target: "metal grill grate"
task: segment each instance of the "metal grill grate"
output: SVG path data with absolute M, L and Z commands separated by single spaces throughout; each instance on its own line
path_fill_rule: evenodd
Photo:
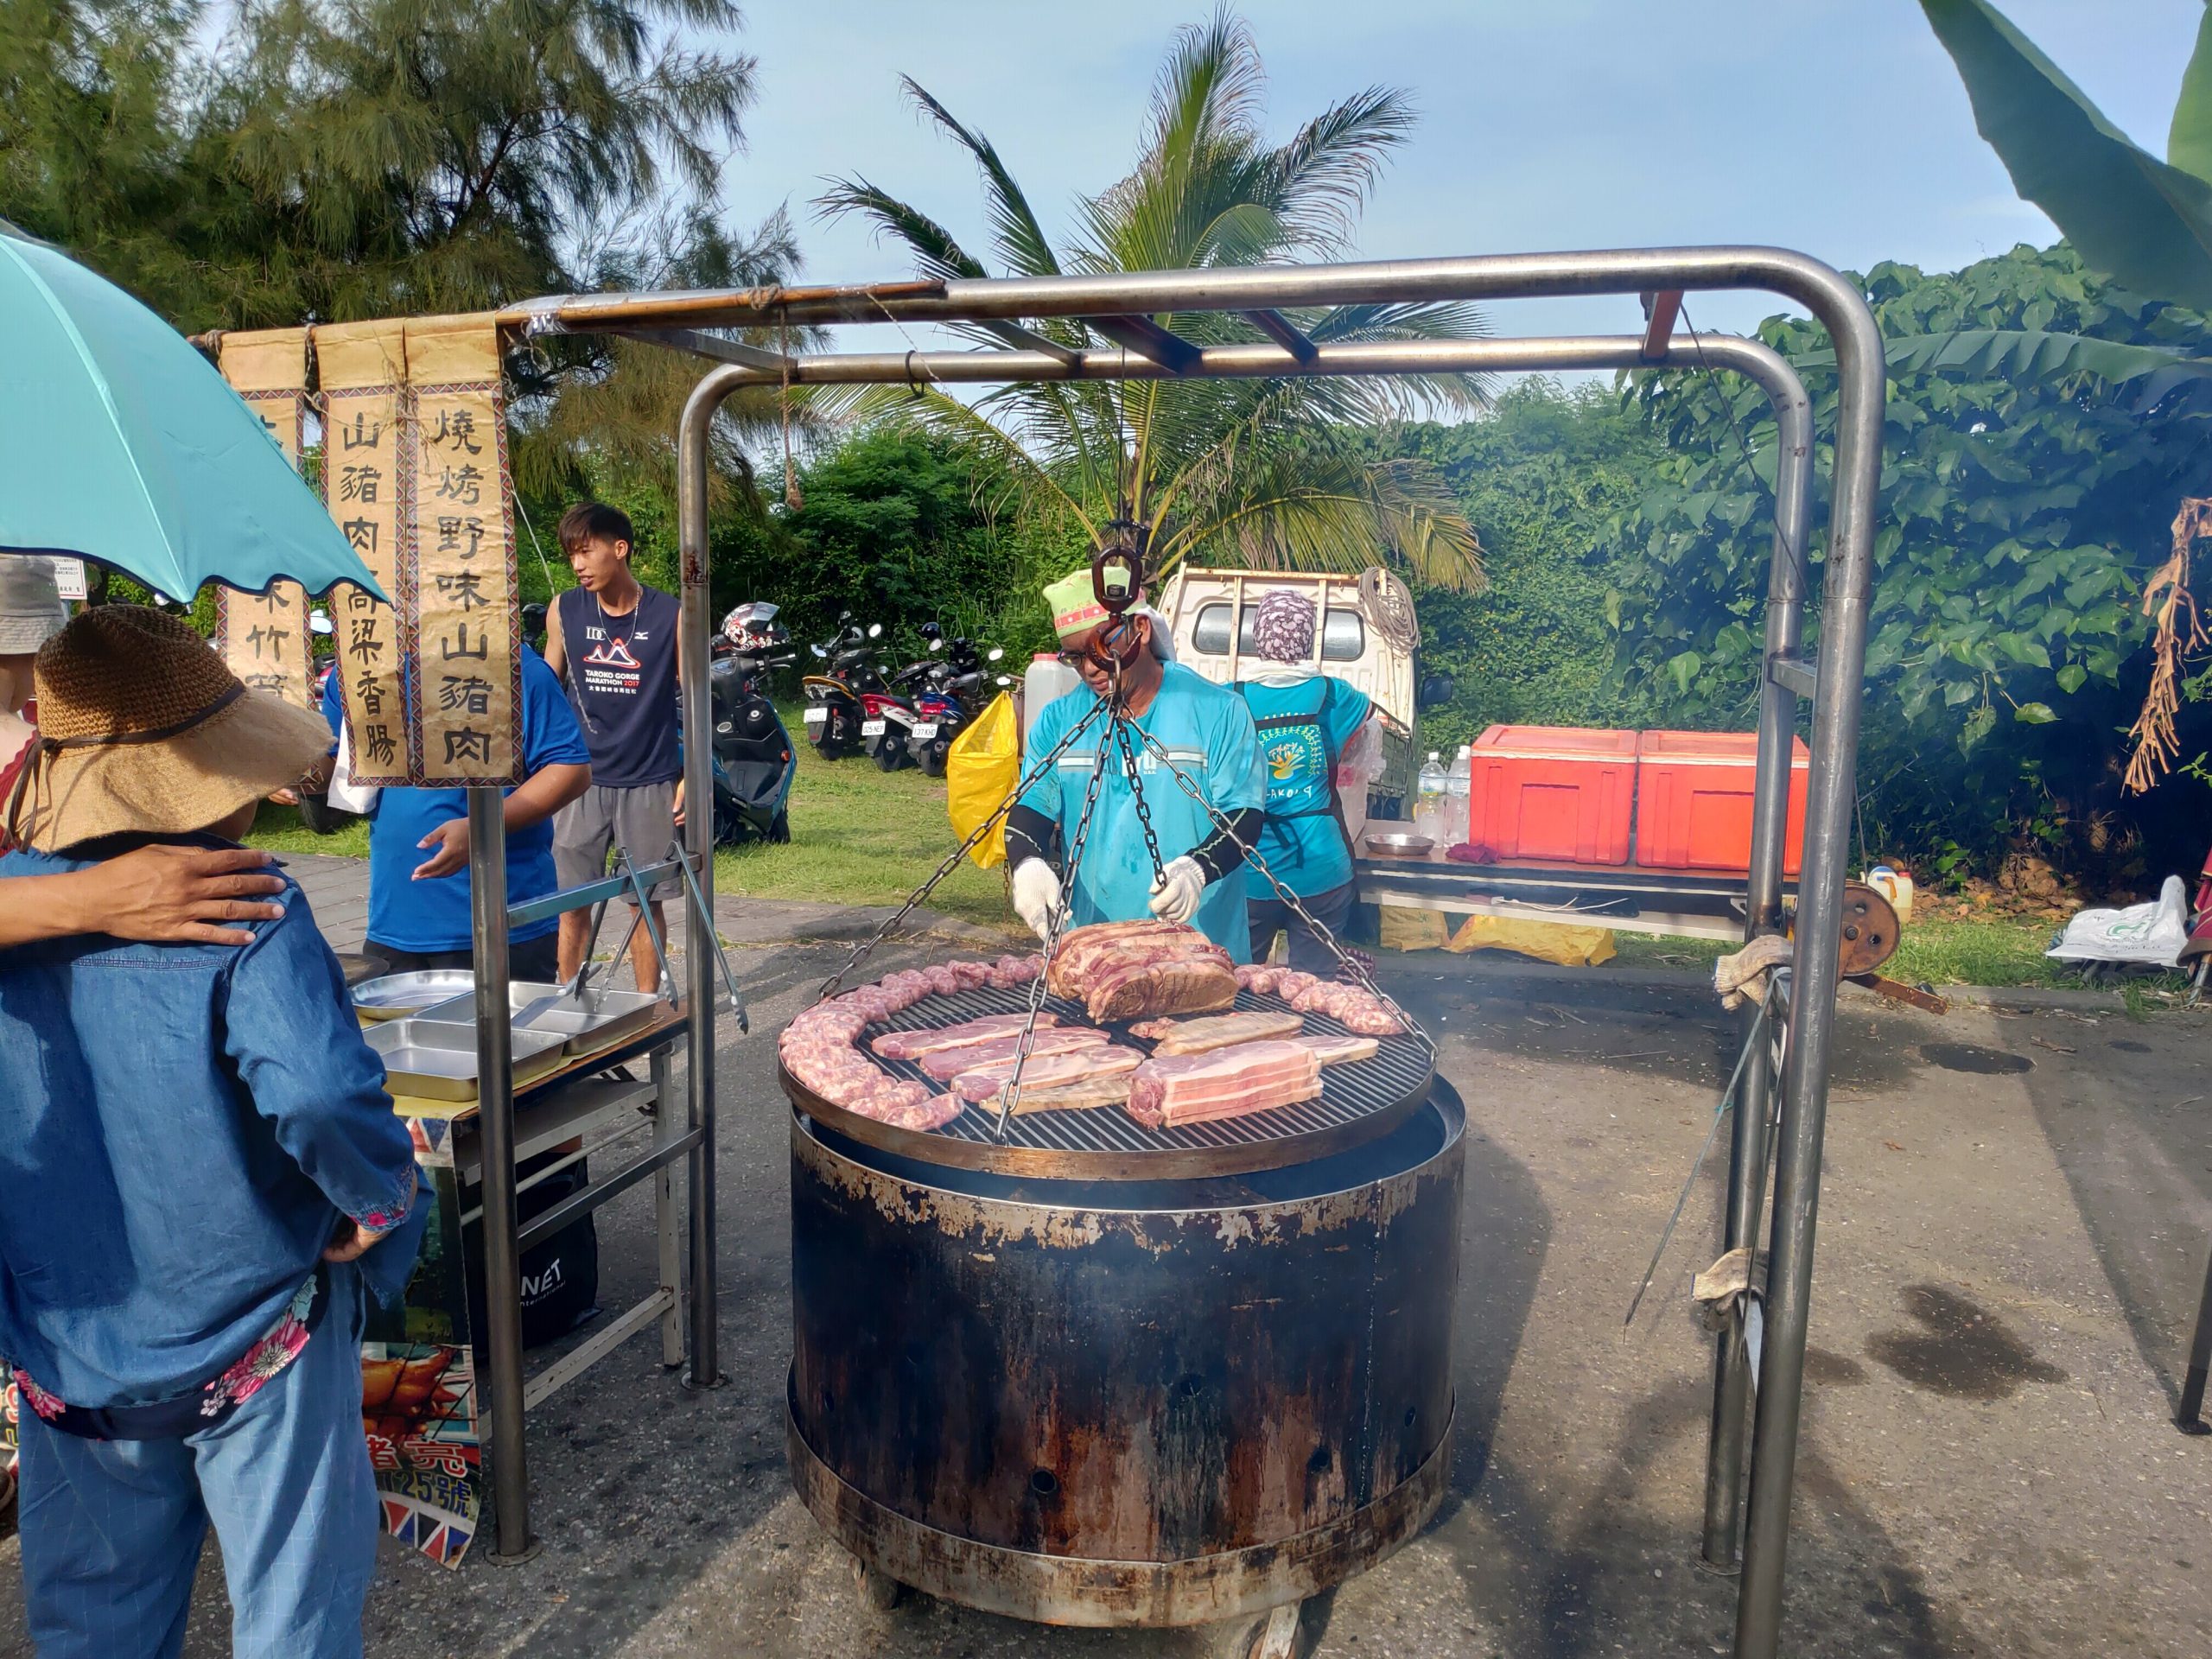
M 1323 1094 L 1317 1099 L 1234 1118 L 1158 1129 L 1145 1127 L 1118 1107 L 1027 1113 L 1009 1117 L 1003 1142 L 998 1137 L 996 1109 L 971 1106 L 932 1135 L 976 1144 L 1061 1153 L 1141 1154 L 1148 1152 L 1203 1152 L 1268 1142 L 1344 1127 L 1399 1105 L 1427 1088 L 1433 1074 L 1433 1054 L 1422 1038 L 1408 1035 L 1380 1039 L 1377 1053 L 1368 1059 L 1322 1068 Z M 1027 989 L 985 988 L 950 995 L 932 995 L 863 1033 L 861 1047 L 884 1030 L 935 1030 L 985 1015 L 1027 1012 Z M 1286 1001 L 1240 989 L 1234 1006 L 1237 1011 L 1290 1012 Z M 897 1076 L 943 1090 L 914 1063 L 873 1056 L 877 1065 Z M 1082 1004 L 1048 995 L 1043 1006 L 1071 1025 L 1089 1023 Z M 1311 1033 L 1349 1034 L 1340 1023 L 1320 1014 L 1303 1015 Z

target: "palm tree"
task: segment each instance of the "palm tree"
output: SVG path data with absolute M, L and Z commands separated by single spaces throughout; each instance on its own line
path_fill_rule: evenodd
M 1440 478 L 1422 463 L 1374 459 L 1358 429 L 1425 412 L 1472 413 L 1488 403 L 1478 376 L 1442 374 L 1404 378 L 1053 382 L 1008 385 L 970 404 L 935 389 L 874 388 L 849 396 L 842 408 L 857 418 L 916 422 L 958 438 L 1006 469 L 1023 509 L 1106 544 L 1117 518 L 1139 525 L 1156 577 L 1186 557 L 1271 569 L 1357 569 L 1394 554 L 1418 577 L 1474 590 L 1483 582 L 1478 540 Z M 918 109 L 976 158 L 984 185 L 995 253 L 1008 275 L 1029 276 L 1246 265 L 1335 256 L 1349 245 L 1360 207 L 1414 119 L 1403 93 L 1374 87 L 1333 105 L 1277 147 L 1262 135 L 1264 73 L 1251 31 L 1226 10 L 1179 33 L 1154 86 L 1149 124 L 1135 169 L 1116 183 L 1077 202 L 1074 238 L 1056 250 L 996 149 L 909 78 L 902 83 Z M 938 221 L 857 176 L 836 180 L 817 204 L 831 218 L 855 213 L 908 248 L 925 276 L 966 279 L 990 274 Z M 1322 343 L 1480 336 L 1482 318 L 1465 304 L 1351 306 L 1287 315 Z M 1243 317 L 1208 311 L 1154 319 L 1200 346 L 1265 339 Z M 1033 326 L 1065 347 L 1099 347 L 1080 320 L 1049 319 Z M 1001 342 L 972 325 L 963 330 L 986 345 Z

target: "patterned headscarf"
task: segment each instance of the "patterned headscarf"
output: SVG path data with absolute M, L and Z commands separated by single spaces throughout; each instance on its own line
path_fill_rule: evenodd
M 1268 591 L 1259 602 L 1254 625 L 1254 649 L 1260 657 L 1269 661 L 1302 664 L 1312 660 L 1317 620 L 1316 607 L 1311 598 L 1295 590 L 1283 588 Z

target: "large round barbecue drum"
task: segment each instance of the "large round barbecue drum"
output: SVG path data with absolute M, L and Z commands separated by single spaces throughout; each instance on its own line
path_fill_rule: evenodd
M 1000 1141 L 994 1115 L 973 1107 L 938 1131 L 896 1129 L 824 1103 L 791 1078 L 795 1353 L 789 1383 L 789 1460 L 799 1494 L 820 1522 L 879 1575 L 968 1605 L 1030 1619 L 1083 1625 L 1196 1624 L 1279 1608 L 1338 1583 L 1396 1549 L 1432 1516 L 1444 1491 L 1453 1402 L 1449 1360 L 1463 1171 L 1464 1110 L 1419 1036 L 1385 1039 L 1373 1058 L 1328 1069 L 1320 1100 L 1224 1122 L 1149 1130 L 1116 1108 L 1015 1116 Z M 928 997 L 888 1023 L 917 1028 L 1023 1007 L 1021 992 Z M 1243 992 L 1238 1008 L 1284 1006 Z

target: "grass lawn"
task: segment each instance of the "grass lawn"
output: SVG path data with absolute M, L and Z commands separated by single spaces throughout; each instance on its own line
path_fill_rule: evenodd
M 263 802 L 251 831 L 245 838 L 245 844 L 280 855 L 308 854 L 365 858 L 368 855 L 368 824 L 365 819 L 350 819 L 340 830 L 325 836 L 308 830 L 296 809 Z
M 886 775 L 863 755 L 830 763 L 798 738 L 798 770 L 789 807 L 791 842 L 783 845 L 749 844 L 720 851 L 716 861 L 717 894 L 849 905 L 896 905 L 918 887 L 959 844 L 946 815 L 945 785 L 910 768 Z M 965 859 L 934 889 L 929 907 L 969 921 L 1002 925 L 1011 922 L 1001 869 L 982 870 Z M 786 709 L 785 724 L 797 735 L 796 709 Z

